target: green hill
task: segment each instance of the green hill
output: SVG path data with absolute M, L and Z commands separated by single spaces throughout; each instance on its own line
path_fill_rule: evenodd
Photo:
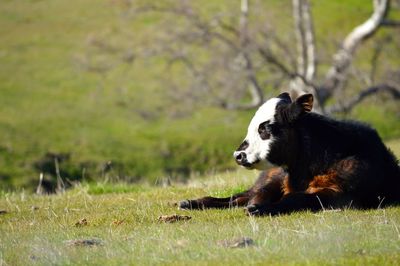
M 231 154 L 242 138 L 253 111 L 229 111 L 208 107 L 199 107 L 186 113 L 182 104 L 166 102 L 162 92 L 168 88 L 163 87 L 162 80 L 168 78 L 163 60 L 159 58 L 142 60 L 116 67 L 103 75 L 88 71 L 81 62 L 90 54 L 89 43 L 103 36 L 116 36 L 112 41 L 123 43 L 118 34 L 123 27 L 130 27 L 135 38 L 145 38 L 158 28 L 159 16 L 143 16 L 133 21 L 125 21 L 122 15 L 124 1 L 18 0 L 2 0 L 0 7 L 0 188 L 23 186 L 28 187 L 37 183 L 40 171 L 48 178 L 54 178 L 56 174 L 56 158 L 62 178 L 71 180 L 88 179 L 135 181 L 141 179 L 155 181 L 167 177 L 181 179 L 186 178 L 193 172 L 216 171 L 234 168 Z M 314 16 L 318 41 L 329 55 L 339 45 L 332 41 L 336 36 L 340 40 L 350 29 L 370 15 L 371 7 L 363 0 L 346 1 L 314 1 Z M 399 111 L 396 104 L 381 105 L 381 100 L 370 100 L 354 111 L 353 116 L 372 123 L 386 139 L 400 137 Z M 270 1 L 268 12 L 282 18 L 282 27 L 290 27 L 290 1 Z M 198 5 L 206 15 L 222 8 L 233 8 L 232 0 L 220 1 L 199 1 Z M 357 64 L 363 65 L 370 56 L 366 49 L 361 51 Z M 115 62 L 109 57 L 103 59 L 106 67 L 112 67 Z M 400 57 L 392 54 L 390 60 L 398 65 Z M 329 38 L 322 38 L 328 28 L 330 33 Z

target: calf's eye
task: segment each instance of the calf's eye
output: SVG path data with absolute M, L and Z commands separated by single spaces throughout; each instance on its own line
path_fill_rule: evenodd
M 260 137 L 262 140 L 266 140 L 270 138 L 271 135 L 268 128 L 269 122 L 270 121 L 266 121 L 266 122 L 261 123 L 258 128 L 258 132 L 260 136 Z

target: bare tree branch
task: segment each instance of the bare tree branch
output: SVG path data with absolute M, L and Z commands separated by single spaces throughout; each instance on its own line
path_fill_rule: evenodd
M 325 110 L 329 114 L 331 114 L 341 112 L 347 112 L 351 111 L 354 107 L 366 98 L 375 94 L 385 92 L 389 93 L 395 100 L 400 100 L 400 89 L 393 84 L 382 84 L 378 85 L 372 86 L 362 91 L 357 95 L 352 98 L 348 101 L 346 103 L 334 105 Z
M 245 62 L 246 75 L 250 85 L 249 90 L 252 97 L 252 103 L 244 107 L 248 110 L 248 106 L 256 107 L 262 104 L 264 100 L 264 97 L 262 89 L 258 81 L 254 70 L 253 63 L 250 56 L 248 52 L 249 48 L 248 47 L 249 43 L 248 28 L 248 20 L 249 4 L 248 0 L 242 0 L 241 3 L 240 29 L 241 53 Z
M 389 0 L 374 0 L 374 11 L 371 17 L 362 24 L 353 29 L 344 40 L 341 47 L 333 57 L 334 61 L 332 66 L 328 71 L 324 83 L 318 91 L 320 102 L 323 105 L 331 96 L 336 88 L 338 88 L 342 82 L 346 79 L 348 67 L 352 63 L 354 52 L 355 54 L 357 48 L 362 42 L 375 33 L 381 24 L 382 20 L 385 18 L 389 5 Z
M 229 47 L 239 53 L 240 48 L 231 40 L 224 35 L 218 32 L 212 31 L 210 26 L 204 21 L 195 13 L 189 9 L 184 7 L 173 7 L 175 6 L 162 7 L 152 4 L 147 4 L 136 9 L 132 12 L 137 13 L 155 12 L 162 13 L 169 13 L 173 15 L 178 15 L 187 19 L 193 26 L 201 31 L 205 36 L 209 36 L 214 37 L 224 43 Z M 224 24 L 226 29 L 229 29 L 228 25 Z
M 385 19 L 380 23 L 380 26 L 389 27 L 400 27 L 400 21 Z
M 204 74 L 200 70 L 196 68 L 195 64 L 186 56 L 182 54 L 178 54 L 172 58 L 168 62 L 167 67 L 169 67 L 175 63 L 180 62 L 186 66 L 186 67 L 194 78 L 199 83 L 200 83 L 203 88 L 203 90 L 209 90 L 211 87 L 207 79 Z
M 305 78 L 309 81 L 314 80 L 316 73 L 316 49 L 313 24 L 311 16 L 310 5 L 307 0 L 302 0 L 302 6 L 304 34 L 304 42 L 306 46 L 306 60 L 307 58 L 306 65 Z
M 369 78 L 372 84 L 373 83 L 374 83 L 376 78 L 376 74 L 378 69 L 378 61 L 383 51 L 384 46 L 391 40 L 391 37 L 387 37 L 383 39 L 378 41 L 375 45 L 372 57 L 370 62 L 371 66 L 371 69 L 369 74 Z
M 257 50 L 262 57 L 266 63 L 268 63 L 272 65 L 280 71 L 289 77 L 295 76 L 297 72 L 292 71 L 274 55 L 269 49 L 261 47 L 257 47 L 259 48 Z
M 295 66 L 297 65 L 295 56 L 293 55 L 292 50 L 289 46 L 276 35 L 273 31 L 269 32 L 263 31 L 263 29 L 260 33 L 265 39 L 268 42 L 266 43 L 270 42 L 276 45 L 276 46 L 283 54 L 287 59 L 289 65 Z
M 225 23 L 225 22 L 218 18 L 215 19 L 215 20 L 218 26 L 222 27 L 220 28 L 222 29 L 233 34 L 237 37 L 241 36 L 239 30 L 230 24 Z
M 306 52 L 307 52 L 306 48 L 303 24 L 303 23 L 302 0 L 294 0 L 292 1 L 293 5 L 293 9 L 294 27 L 296 39 L 297 55 L 297 73 L 304 76 L 306 71 L 306 56 L 307 58 Z
M 317 84 L 317 57 L 314 28 L 310 0 L 292 0 L 293 10 L 295 41 L 279 39 L 270 23 L 256 24 L 251 17 L 256 10 L 250 4 L 250 0 L 240 0 L 240 8 L 231 13 L 219 12 L 209 19 L 192 6 L 189 0 L 173 2 L 163 3 L 146 3 L 140 7 L 129 7 L 134 15 L 142 13 L 155 12 L 164 14 L 163 31 L 159 31 L 151 45 L 146 44 L 134 54 L 153 52 L 150 56 L 167 56 L 167 62 L 171 65 L 178 61 L 188 72 L 187 83 L 182 83 L 172 93 L 181 93 L 195 102 L 207 100 L 209 103 L 231 109 L 251 109 L 263 104 L 265 93 L 270 93 L 266 88 L 281 90 L 288 84 L 293 96 L 309 92 L 315 95 L 314 110 L 322 113 L 328 99 L 340 94 L 347 86 L 350 75 L 354 75 L 356 82 L 372 88 L 376 76 L 381 77 L 381 71 L 377 71 L 380 55 L 382 51 L 382 43 L 377 43 L 371 62 L 372 67 L 369 73 L 352 66 L 353 58 L 360 44 L 375 33 L 380 26 L 396 26 L 398 22 L 385 19 L 390 0 L 371 0 L 374 4 L 373 14 L 363 23 L 355 28 L 345 37 L 340 48 L 335 54 L 333 62 L 328 70 L 322 83 Z M 339 104 L 327 110 L 329 112 L 347 108 L 345 103 L 345 108 L 338 108 Z M 94 44 L 101 50 L 108 51 L 106 46 Z M 361 100 L 353 100 L 356 105 L 366 96 L 361 96 Z M 249 103 L 241 104 L 249 96 Z M 178 16 L 180 22 L 179 27 L 175 22 Z M 254 21 L 259 22 L 254 15 Z
M 314 32 L 312 20 L 311 16 L 310 5 L 308 0 L 293 0 L 293 7 L 294 25 L 297 44 L 298 55 L 297 58 L 297 73 L 303 76 L 310 81 L 314 79 L 316 71 L 316 54 Z
M 314 102 L 314 112 L 322 113 L 323 111 L 319 103 L 318 95 L 316 92 L 316 87 L 308 85 L 315 79 L 316 71 L 316 50 L 313 25 L 310 8 L 310 4 L 308 0 L 292 0 L 293 8 L 294 26 L 296 38 L 298 54 L 297 59 L 297 76 L 296 74 L 289 84 L 292 98 L 296 98 L 304 93 L 311 92 L 316 96 Z

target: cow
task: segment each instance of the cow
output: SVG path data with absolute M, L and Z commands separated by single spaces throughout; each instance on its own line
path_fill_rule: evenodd
M 366 124 L 354 121 L 338 120 L 312 112 L 313 102 L 313 94 L 305 94 L 292 101 L 289 94 L 285 92 L 267 101 L 257 110 L 248 127 L 246 137 L 234 153 L 234 158 L 239 165 L 248 169 L 258 169 L 262 171 L 258 179 L 250 189 L 225 198 L 204 197 L 192 200 L 184 200 L 178 203 L 178 207 L 182 209 L 224 208 L 243 206 L 248 215 L 269 215 L 288 214 L 299 211 L 316 211 L 333 208 L 354 208 L 365 209 L 381 207 L 400 203 L 400 169 L 399 162 L 394 155 L 384 144 L 375 130 Z

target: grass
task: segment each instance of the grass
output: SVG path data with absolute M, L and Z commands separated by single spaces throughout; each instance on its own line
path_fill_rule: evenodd
M 317 213 L 302 212 L 287 216 L 254 218 L 245 216 L 242 209 L 195 211 L 187 211 L 177 210 L 171 203 L 182 199 L 197 197 L 208 194 L 215 195 L 228 194 L 234 189 L 249 185 L 257 173 L 241 171 L 198 179 L 186 185 L 176 184 L 166 188 L 142 187 L 132 187 L 132 191 L 120 193 L 92 194 L 90 185 L 82 185 L 62 195 L 41 196 L 18 193 L 4 194 L 0 199 L 0 208 L 9 212 L 0 216 L 0 265 L 151 265 L 160 264 L 189 265 L 221 265 L 256 264 L 281 265 L 285 264 L 330 265 L 344 264 L 349 265 L 395 265 L 400 259 L 400 208 L 391 208 L 367 211 L 347 210 L 336 212 L 329 211 Z M 239 237 L 251 237 L 256 245 L 244 248 L 227 248 L 219 245 L 219 241 L 235 239 Z M 191 220 L 168 224 L 157 222 L 158 216 L 175 213 L 192 216 Z M 102 245 L 92 247 L 68 245 L 66 241 L 76 239 L 98 239 Z M 88 224 L 78 227 L 74 224 L 83 218 L 87 219 Z
M 133 264 L 143 265 L 166 264 L 307 264 L 390 265 L 400 261 L 400 208 L 365 211 L 345 210 L 340 212 L 298 213 L 291 216 L 255 218 L 246 217 L 241 209 L 196 211 L 178 211 L 171 203 L 183 199 L 207 195 L 226 196 L 250 186 L 257 173 L 240 171 L 192 179 L 187 185 L 176 183 L 164 188 L 143 184 L 134 185 L 123 183 L 145 178 L 150 184 L 158 178 L 186 176 L 193 170 L 200 172 L 232 168 L 231 151 L 241 140 L 252 112 L 239 112 L 200 108 L 187 115 L 180 105 L 167 106 L 160 92 L 165 89 L 159 81 L 169 77 L 164 72 L 164 61 L 157 59 L 118 68 L 103 77 L 84 71 L 79 63 L 88 53 L 88 41 L 109 37 L 111 33 L 117 33 L 112 41 L 118 41 L 120 28 L 132 29 L 136 37 L 145 37 L 158 28 L 159 16 L 144 17 L 135 23 L 123 21 L 118 5 L 125 1 L 72 1 L 4 0 L 0 2 L 0 209 L 8 212 L 0 215 L 0 265 L 110 265 Z M 331 53 L 337 49 L 338 43 L 350 29 L 369 16 L 371 8 L 364 0 L 338 1 L 313 1 L 317 40 L 321 58 L 329 61 Z M 47 177 L 54 171 L 39 167 L 37 163 L 44 163 L 48 152 L 71 155 L 69 160 L 60 162 L 62 176 L 73 179 L 84 175 L 86 182 L 61 195 L 37 196 L 19 187 L 30 188 L 37 183 L 39 171 L 44 171 Z M 350 115 L 373 124 L 385 139 L 399 138 L 398 107 L 376 100 L 358 108 Z M 292 24 L 287 3 L 270 1 L 266 10 L 279 18 L 280 32 L 289 32 Z M 249 236 L 256 242 L 254 247 L 235 249 L 221 247 L 217 241 Z M 198 1 L 205 15 L 228 8 L 232 1 Z M 192 215 L 191 220 L 174 224 L 157 223 L 157 216 L 174 213 Z M 356 65 L 364 70 L 371 57 L 373 43 L 369 42 L 359 51 Z M 102 245 L 93 247 L 69 247 L 65 241 L 84 238 L 101 239 Z M 384 48 L 383 60 L 388 64 L 398 65 L 398 49 L 392 45 Z M 389 145 L 400 156 L 399 140 L 389 140 Z M 89 225 L 76 227 L 75 223 L 84 217 Z M 178 111 L 186 115 L 172 120 L 170 114 Z M 110 161 L 112 165 L 106 174 L 103 166 Z M 117 180 L 118 184 L 100 181 L 104 179 Z M 16 192 L 7 192 L 9 187 L 21 189 Z M 383 30 L 379 34 L 383 37 L 391 32 Z
M 230 154 L 243 138 L 249 120 L 253 112 L 238 112 L 199 107 L 186 114 L 184 107 L 174 103 L 168 106 L 162 93 L 166 89 L 161 81 L 168 78 L 163 59 L 139 60 L 131 65 L 125 65 L 110 72 L 103 77 L 84 70 L 80 62 L 85 56 L 95 52 L 89 46 L 90 40 L 104 39 L 123 47 L 130 46 L 132 40 L 122 34 L 127 32 L 144 42 L 155 32 L 163 21 L 156 15 L 140 17 L 133 22 L 124 20 L 120 6 L 124 1 L 105 1 L 82 0 L 73 4 L 66 0 L 43 1 L 3 0 L 0 5 L 0 189 L 24 187 L 31 188 L 37 181 L 40 172 L 44 172 L 47 177 L 54 177 L 54 165 L 51 170 L 38 167 L 49 152 L 57 154 L 70 154 L 69 161 L 60 162 L 60 168 L 68 179 L 79 179 L 84 173 L 87 179 L 97 180 L 103 177 L 102 173 L 105 163 L 113 162 L 110 176 L 123 177 L 127 183 L 141 179 L 154 180 L 161 177 L 187 178 L 189 171 L 205 172 L 211 164 L 217 171 L 234 167 Z M 314 1 L 313 7 L 320 58 L 330 62 L 332 52 L 337 49 L 338 43 L 352 27 L 369 16 L 372 7 L 363 0 L 345 1 Z M 384 138 L 399 137 L 398 106 L 389 108 L 387 102 L 371 102 L 351 115 L 376 126 Z M 264 3 L 269 19 L 279 18 L 274 24 L 282 29 L 282 39 L 288 39 L 292 23 L 290 10 L 287 3 L 272 0 Z M 238 10 L 239 6 L 230 1 L 203 1 L 196 4 L 206 16 L 222 11 Z M 357 66 L 361 67 L 370 61 L 372 42 L 367 42 L 359 52 Z M 398 48 L 385 46 L 382 60 L 398 65 Z M 388 30 L 383 30 L 378 34 L 396 37 Z M 171 113 L 180 112 L 181 117 L 171 119 Z M 105 58 L 108 63 L 113 64 L 113 58 Z M 395 18 L 399 17 L 399 11 L 394 11 Z
M 34 195 L 21 191 L 0 194 L 0 210 L 6 210 L 7 214 L 0 214 L 0 265 L 163 265 L 167 264 L 182 265 L 236 265 L 240 264 L 263 265 L 367 265 L 396 265 L 400 259 L 400 207 L 364 211 L 347 209 L 340 211 L 328 211 L 315 213 L 301 212 L 290 215 L 277 217 L 246 217 L 242 209 L 194 211 L 177 210 L 173 203 L 180 200 L 208 195 L 223 197 L 244 189 L 252 184 L 258 173 L 254 171 L 238 170 L 238 171 L 193 178 L 188 184 L 174 183 L 166 188 L 145 185 L 99 183 L 91 184 L 81 184 L 63 194 L 43 196 Z M 228 248 L 220 245 L 220 241 L 236 239 L 242 237 L 251 237 L 256 245 L 243 248 Z M 158 222 L 157 217 L 174 213 L 192 216 L 191 220 L 169 224 Z M 68 241 L 77 239 L 94 239 L 102 244 L 96 246 L 70 246 Z M 400 141 L 392 140 L 388 144 L 399 157 L 400 154 Z M 74 226 L 81 219 L 87 219 L 87 225 Z

